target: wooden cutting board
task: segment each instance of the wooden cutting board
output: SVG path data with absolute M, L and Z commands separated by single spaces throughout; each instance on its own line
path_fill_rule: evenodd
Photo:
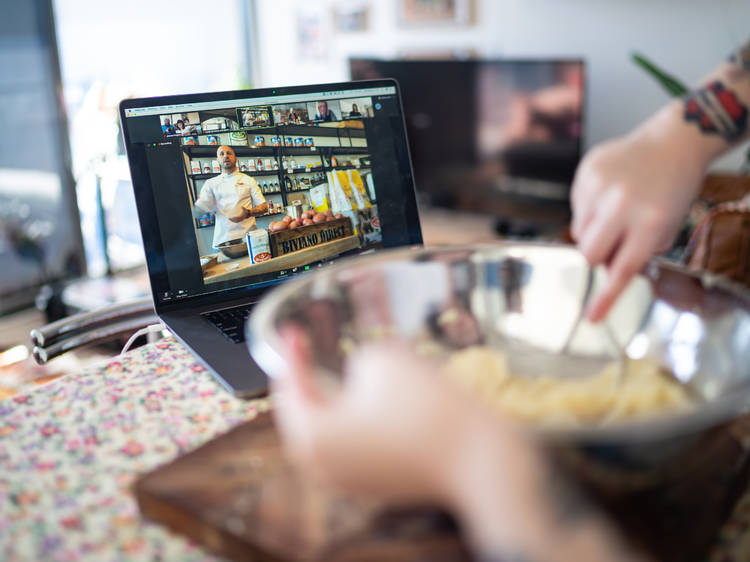
M 292 470 L 283 457 L 271 415 L 266 413 L 234 429 L 177 460 L 141 477 L 135 484 L 135 495 L 143 515 L 195 540 L 214 552 L 234 560 L 378 561 L 461 561 L 469 559 L 459 539 L 456 527 L 450 517 L 434 509 L 418 508 L 395 510 L 379 503 L 350 497 L 321 488 Z
M 218 554 L 234 560 L 371 561 L 458 561 L 471 559 L 450 516 L 428 507 L 396 510 L 381 503 L 355 498 L 323 489 L 292 470 L 283 457 L 271 416 L 266 412 L 175 461 L 141 477 L 135 484 L 135 494 L 143 515 L 189 537 Z M 630 541 L 661 560 L 680 561 L 704 560 L 719 530 L 739 496 L 747 489 L 750 442 L 750 415 L 711 433 L 699 454 L 687 458 L 670 485 L 624 493 L 593 493 Z

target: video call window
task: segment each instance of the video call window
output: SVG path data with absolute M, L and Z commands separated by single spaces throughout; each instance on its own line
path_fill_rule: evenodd
M 370 96 L 361 98 L 344 99 L 340 100 L 340 105 L 343 119 L 371 118 L 374 117 L 374 112 Z
M 271 110 L 271 106 L 258 106 L 252 107 L 239 108 L 237 111 L 237 117 L 242 128 L 256 128 L 272 126 L 273 124 L 273 114 Z
M 180 136 L 189 136 L 201 133 L 201 126 L 198 112 L 183 113 L 165 114 L 159 116 L 160 123 L 163 136 L 177 135 Z
M 325 122 L 338 121 L 342 120 L 341 106 L 339 100 L 320 100 L 316 102 L 311 102 L 307 104 L 308 113 L 313 116 L 312 120 L 316 122 Z
M 218 109 L 200 112 L 200 121 L 204 132 L 211 132 L 229 130 L 238 130 L 240 127 L 237 119 L 237 110 L 234 108 Z
M 163 114 L 158 117 L 163 136 L 182 136 L 184 145 L 221 144 L 217 137 L 208 138 L 212 134 L 270 127 L 277 125 L 304 125 L 319 122 L 330 122 L 374 117 L 374 110 L 371 97 L 364 97 L 339 100 L 324 100 L 286 104 L 218 109 L 198 112 Z M 245 145 L 244 141 L 236 144 Z
M 299 103 L 295 104 L 281 104 L 273 106 L 273 117 L 276 124 L 283 125 L 293 125 L 306 124 L 310 122 L 310 119 L 307 105 L 303 103 Z
M 167 242 L 179 250 L 179 275 L 190 269 L 189 293 L 198 294 L 244 286 L 263 285 L 342 257 L 385 247 L 376 187 L 382 181 L 374 175 L 385 169 L 383 185 L 393 184 L 393 173 L 401 174 L 401 168 L 393 168 L 393 157 L 382 157 L 383 138 L 389 146 L 388 133 L 372 135 L 365 117 L 374 117 L 375 98 L 355 94 L 349 98 L 326 99 L 330 92 L 305 94 L 301 99 L 276 104 L 274 98 L 218 101 L 215 105 L 202 102 L 159 108 L 125 110 L 124 117 L 138 117 L 132 128 L 138 143 L 150 138 L 145 151 L 155 199 L 165 223 L 180 217 Z M 181 119 L 196 127 L 196 134 L 171 136 L 175 121 Z M 231 146 L 237 161 L 219 156 L 219 146 Z M 266 207 L 236 222 L 240 210 L 261 207 Z M 185 204 L 189 212 L 175 212 L 175 204 Z M 391 118 L 390 111 L 382 111 L 385 124 Z M 163 124 L 171 135 L 163 142 Z M 332 123 L 321 122 L 326 115 Z
M 216 146 L 224 144 L 231 146 L 255 146 L 253 134 L 249 130 L 270 128 L 286 125 L 312 125 L 329 120 L 333 122 L 374 117 L 374 109 L 371 96 L 336 100 L 325 100 L 284 104 L 238 107 L 158 115 L 162 136 L 181 136 L 181 144 L 188 146 Z M 273 141 L 265 139 L 266 144 Z
M 222 129 L 200 135 L 200 145 L 230 145 L 235 153 L 238 176 L 232 176 L 239 199 L 237 204 L 252 208 L 263 202 L 269 207 L 265 213 L 236 222 L 229 217 L 234 208 L 220 206 L 213 191 L 227 188 L 216 179 L 222 171 L 215 152 L 193 152 L 187 147 L 182 149 L 187 172 L 187 188 L 194 224 L 197 253 L 205 286 L 240 281 L 276 279 L 316 262 L 352 252 L 359 252 L 382 247 L 382 236 L 369 151 L 366 141 L 359 146 L 327 146 L 322 149 L 311 143 L 309 155 L 294 155 L 297 163 L 293 172 L 284 168 L 284 131 L 254 131 Z M 290 124 L 291 114 L 308 103 L 233 108 L 241 125 L 245 116 L 265 117 L 255 110 L 264 110 L 266 118 L 273 114 L 276 125 Z M 351 98 L 342 106 L 339 100 L 321 107 L 322 112 L 333 111 L 336 116 L 356 114 L 361 106 L 364 116 L 372 105 L 371 97 Z M 258 157 L 250 143 L 251 135 L 264 139 L 264 148 L 277 148 Z M 201 118 L 220 119 L 226 110 L 201 112 Z M 237 136 L 247 137 L 243 142 L 235 143 Z M 196 208 L 196 202 L 202 198 L 202 204 Z M 310 124 L 311 133 L 318 128 Z

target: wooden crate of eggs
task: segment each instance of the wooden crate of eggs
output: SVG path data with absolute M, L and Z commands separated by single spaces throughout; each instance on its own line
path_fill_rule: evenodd
M 281 221 L 269 223 L 269 236 L 272 256 L 277 257 L 292 252 L 316 246 L 342 238 L 353 235 L 353 230 L 351 219 L 340 214 L 334 214 L 329 210 L 322 213 L 317 213 L 313 211 L 306 211 L 297 219 L 287 216 Z

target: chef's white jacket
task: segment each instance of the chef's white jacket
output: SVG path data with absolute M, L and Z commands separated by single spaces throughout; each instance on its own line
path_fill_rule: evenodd
M 238 223 L 230 221 L 226 216 L 236 214 L 241 206 L 248 209 L 262 204 L 266 202 L 256 180 L 236 170 L 229 174 L 223 173 L 218 176 L 208 179 L 204 184 L 195 205 L 205 212 L 212 212 L 216 214 L 216 218 L 212 245 L 215 249 L 220 244 L 227 241 L 244 237 L 245 233 L 256 228 L 256 221 L 254 217 L 249 217 Z

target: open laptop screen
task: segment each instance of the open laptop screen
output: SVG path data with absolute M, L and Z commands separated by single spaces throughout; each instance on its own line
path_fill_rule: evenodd
M 343 256 L 384 248 L 422 243 L 398 88 L 392 80 L 379 81 L 180 96 L 123 101 L 120 110 L 155 302 L 159 304 L 237 289 L 256 290 Z

